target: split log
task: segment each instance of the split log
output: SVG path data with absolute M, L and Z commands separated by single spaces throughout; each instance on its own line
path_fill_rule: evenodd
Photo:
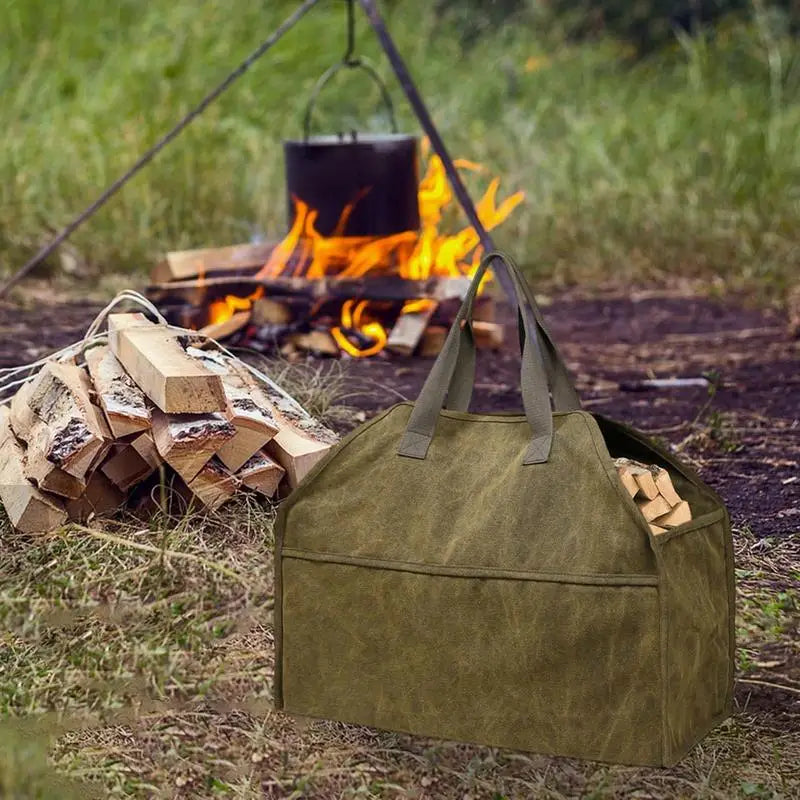
M 285 304 L 266 297 L 262 297 L 253 302 L 252 311 L 252 323 L 257 326 L 272 325 L 286 325 L 292 320 L 292 314 L 290 308 Z
M 650 469 L 653 476 L 655 485 L 660 493 L 673 507 L 677 505 L 681 502 L 681 497 L 674 488 L 671 478 L 667 470 L 657 466 L 652 466 Z
M 427 327 L 423 335 L 419 351 L 419 355 L 426 357 L 434 357 L 438 355 L 443 347 L 448 334 L 448 328 L 443 326 L 432 325 Z
M 337 357 L 340 355 L 340 349 L 333 337 L 327 331 L 317 330 L 313 330 L 307 333 L 297 333 L 290 336 L 289 340 L 297 349 Z
M 503 325 L 492 322 L 480 320 L 472 320 L 472 326 L 473 338 L 477 349 L 491 350 L 496 351 L 502 347 L 504 340 L 504 329 Z
M 281 394 L 267 386 L 263 386 L 264 393 L 272 405 L 280 427 L 279 431 L 268 444 L 266 450 L 285 470 L 289 486 L 295 488 L 318 461 L 319 462 L 338 441 L 338 436 L 314 418 L 307 416 L 298 405 Z
M 251 374 L 236 361 L 218 351 L 202 351 L 190 348 L 186 351 L 200 361 L 210 370 L 221 377 L 226 399 L 226 417 L 235 429 L 235 435 L 216 452 L 217 456 L 228 469 L 235 472 L 279 432 L 279 424 L 271 405 Z
M 216 510 L 232 497 L 240 485 L 239 479 L 234 476 L 217 458 L 213 458 L 204 465 L 193 479 L 186 484 L 194 496 L 198 498 L 208 510 Z
M 667 532 L 667 528 L 662 527 L 653 523 L 649 523 L 650 531 L 655 535 L 663 534 Z
M 621 482 L 631 498 L 635 497 L 639 491 L 639 487 L 629 465 L 617 465 L 617 472 Z
M 133 381 L 108 346 L 100 346 L 88 350 L 85 354 L 86 363 L 99 401 L 113 436 L 119 438 L 149 429 L 151 425 L 151 414 L 146 404 L 144 393 Z
M 198 332 L 212 339 L 219 340 L 229 337 L 243 328 L 248 325 L 251 319 L 251 311 L 247 310 L 236 312 L 226 319 L 215 323 L 211 323 L 201 328 Z
M 653 500 L 659 496 L 659 491 L 657 487 L 650 467 L 626 458 L 619 458 L 614 461 L 621 480 L 631 496 L 635 497 L 639 492 L 648 500 Z
M 117 488 L 124 492 L 149 477 L 157 469 L 161 462 L 152 437 L 149 431 L 141 434 L 130 442 L 119 447 L 118 451 L 111 456 L 103 463 L 101 470 Z
M 33 482 L 38 488 L 68 499 L 75 499 L 81 496 L 86 488 L 86 480 L 70 474 L 60 468 L 47 459 L 46 454 L 47 448 L 50 441 L 50 433 L 47 427 L 43 422 L 39 421 L 30 431 L 27 449 L 25 455 L 25 471 L 27 478 Z
M 436 303 L 432 301 L 417 303 L 411 303 L 402 310 L 388 337 L 386 347 L 392 352 L 407 356 L 412 354 L 416 349 L 437 307 Z
M 17 438 L 27 443 L 30 439 L 32 430 L 39 419 L 30 407 L 29 403 L 31 395 L 32 384 L 29 380 L 21 386 L 11 400 L 10 407 L 10 421 L 15 434 Z
M 274 496 L 285 473 L 284 469 L 263 451 L 256 454 L 243 465 L 236 475 L 243 485 L 256 491 L 270 498 Z
M 72 364 L 55 362 L 48 362 L 33 381 L 30 391 L 29 402 L 30 408 L 47 426 L 49 437 L 44 453 L 48 461 L 77 478 L 84 478 L 90 469 L 108 450 L 112 441 L 111 434 L 100 411 L 92 403 L 90 398 L 91 384 L 84 370 Z
M 685 523 L 691 521 L 692 517 L 690 507 L 687 501 L 682 500 L 670 510 L 662 516 L 657 517 L 653 520 L 656 525 L 666 528 L 675 527 Z
M 664 525 L 657 520 L 671 511 L 669 503 L 658 494 L 654 499 L 639 501 L 638 506 L 643 515 L 648 522 L 655 522 L 659 525 Z
M 22 385 L 12 399 L 10 406 L 10 421 L 12 429 L 17 438 L 26 444 L 25 455 L 25 474 L 38 488 L 66 498 L 77 498 L 84 492 L 86 484 L 84 480 L 69 474 L 48 460 L 46 456 L 51 434 L 47 426 L 31 409 L 29 404 L 33 384 L 29 382 Z
M 11 525 L 20 533 L 39 533 L 50 532 L 62 526 L 68 517 L 63 506 L 57 499 L 48 496 L 38 489 L 26 478 L 24 449 L 15 437 L 11 427 L 9 410 L 0 406 L 0 497 Z
M 308 472 L 331 448 L 338 440 L 338 436 L 314 418 L 309 416 L 297 402 L 254 376 L 241 361 L 228 359 L 227 363 L 232 373 L 241 377 L 243 381 L 251 387 L 251 391 L 259 390 L 271 408 L 279 430 L 266 446 L 266 452 L 278 462 L 285 470 L 290 487 L 295 488 Z
M 151 280 L 156 283 L 203 276 L 207 277 L 211 274 L 216 273 L 257 271 L 266 264 L 275 246 L 271 243 L 249 243 L 217 248 L 198 249 L 171 252 L 151 270 Z
M 200 415 L 169 416 L 159 411 L 155 411 L 153 417 L 153 436 L 158 454 L 188 484 L 208 461 L 221 449 L 224 444 L 235 436 L 237 429 L 221 414 L 216 413 Z
M 225 398 L 221 379 L 186 353 L 180 342 L 179 333 L 165 326 L 148 323 L 144 325 L 130 319 L 129 315 L 109 315 L 109 340 L 112 351 L 133 380 L 158 408 L 165 413 L 199 414 L 225 410 Z
M 66 505 L 66 510 L 70 520 L 85 522 L 90 516 L 106 515 L 113 512 L 120 508 L 125 501 L 125 496 L 106 476 L 102 471 L 98 470 L 92 474 L 87 483 L 85 491 L 80 498 L 68 501 Z

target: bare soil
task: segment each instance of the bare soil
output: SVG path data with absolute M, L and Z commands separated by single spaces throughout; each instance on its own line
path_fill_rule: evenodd
M 602 796 L 671 796 L 670 780 L 683 782 L 680 796 L 727 797 L 731 796 L 792 797 L 800 785 L 795 762 L 800 731 L 800 545 L 800 343 L 789 335 L 785 314 L 776 309 L 750 308 L 744 298 L 714 299 L 676 291 L 611 289 L 591 292 L 563 291 L 551 293 L 544 311 L 588 409 L 628 422 L 677 449 L 726 500 L 734 523 L 737 555 L 737 636 L 739 643 L 735 717 L 711 736 L 679 770 L 661 772 L 620 770 L 593 772 L 580 763 L 532 758 L 537 767 L 518 788 L 532 796 L 573 796 L 594 789 Z M 277 715 L 269 746 L 298 759 L 309 745 L 329 755 L 350 747 L 365 764 L 375 761 L 392 785 L 425 787 L 415 797 L 464 797 L 465 777 L 482 758 L 493 762 L 472 796 L 503 796 L 488 789 L 492 785 L 512 792 L 524 773 L 504 776 L 505 765 L 528 757 L 448 744 L 428 779 L 413 766 L 434 746 L 426 740 L 319 722 L 308 728 Z M 37 303 L 35 311 L 0 303 L 0 368 L 41 357 L 80 338 L 99 306 L 71 302 Z M 339 362 L 350 393 L 346 403 L 358 407 L 362 419 L 402 399 L 414 399 L 432 363 L 431 359 L 380 357 Z M 507 322 L 506 343 L 500 352 L 480 354 L 473 407 L 485 410 L 519 409 L 515 320 L 502 304 L 498 315 Z M 702 377 L 712 381 L 709 387 L 636 389 L 643 378 Z M 558 776 L 552 794 L 535 785 L 534 776 Z M 242 729 L 260 725 L 258 713 L 241 710 Z M 333 776 L 318 796 L 339 796 Z M 153 763 L 168 762 L 159 742 L 152 755 Z M 208 720 L 216 727 L 225 716 L 215 713 Z M 264 796 L 287 796 L 273 786 Z M 354 767 L 341 767 L 351 783 Z M 83 753 L 77 740 L 68 747 Z M 259 646 L 259 659 L 271 657 Z

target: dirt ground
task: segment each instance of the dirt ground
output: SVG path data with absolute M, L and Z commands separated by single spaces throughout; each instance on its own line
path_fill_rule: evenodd
M 737 541 L 740 618 L 736 636 L 747 637 L 739 655 L 738 719 L 755 719 L 759 736 L 800 737 L 800 547 L 800 342 L 788 335 L 785 317 L 779 310 L 749 307 L 745 298 L 713 299 L 687 291 L 602 289 L 590 291 L 552 291 L 545 299 L 546 318 L 576 380 L 586 408 L 630 423 L 677 449 L 728 502 Z M 37 306 L 35 311 L 0 302 L 0 368 L 43 356 L 78 339 L 100 307 L 66 300 Z M 415 397 L 431 365 L 431 359 L 382 357 L 320 363 L 322 369 L 340 372 L 348 389 L 345 402 L 361 410 L 363 419 L 394 402 Z M 518 409 L 516 336 L 511 315 L 501 306 L 501 318 L 509 320 L 503 350 L 480 356 L 473 408 L 485 410 Z M 636 384 L 645 378 L 693 378 L 707 376 L 708 387 L 643 389 Z M 742 782 L 741 796 L 788 798 L 793 794 L 762 793 L 762 782 Z M 352 735 L 337 728 L 328 732 L 336 737 Z M 477 748 L 462 752 L 476 758 Z M 404 753 L 415 749 L 406 742 Z
M 590 292 L 564 291 L 547 296 L 545 312 L 550 328 L 575 378 L 586 408 L 627 422 L 678 447 L 727 502 L 735 525 L 748 525 L 760 538 L 800 532 L 800 340 L 789 337 L 785 316 L 775 309 L 746 308 L 742 298 L 708 299 L 690 292 L 610 289 Z M 37 358 L 80 338 L 99 307 L 73 302 L 42 305 L 34 312 L 0 302 L 0 368 Z M 371 414 L 402 399 L 415 399 L 433 359 L 381 357 L 341 362 L 347 377 L 354 379 L 355 394 L 347 401 Z M 479 359 L 473 407 L 488 410 L 519 409 L 517 337 L 509 310 L 500 303 L 497 318 L 507 322 L 505 348 Z M 713 389 L 701 387 L 637 390 L 636 383 L 642 379 L 709 376 Z

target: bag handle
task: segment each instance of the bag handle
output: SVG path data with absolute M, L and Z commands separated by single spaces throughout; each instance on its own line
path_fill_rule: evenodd
M 476 272 L 443 346 L 422 388 L 397 451 L 400 456 L 424 459 L 434 434 L 440 411 L 445 403 L 459 367 L 459 357 L 463 359 L 458 381 L 463 381 L 468 372 L 470 354 L 474 374 L 474 343 L 470 326 L 473 303 L 484 274 L 494 259 L 502 259 L 512 281 L 519 314 L 524 332 L 521 365 L 521 390 L 526 417 L 532 430 L 532 439 L 523 458 L 523 464 L 545 463 L 548 459 L 552 443 L 553 425 L 548 383 L 542 358 L 535 352 L 539 341 L 539 325 L 531 303 L 524 287 L 525 283 L 515 263 L 502 253 L 492 252 L 485 256 Z M 462 405 L 466 392 L 462 382 L 455 387 L 458 405 Z
M 543 317 L 530 287 L 518 267 L 514 264 L 528 306 L 533 314 L 537 337 L 539 356 L 543 355 L 548 381 L 552 396 L 554 410 L 559 411 L 577 410 L 581 408 L 581 403 L 560 353 L 545 325 Z M 476 352 L 471 326 L 472 306 L 467 313 L 467 324 L 463 326 L 456 368 L 448 388 L 446 406 L 449 410 L 467 411 L 471 401 L 475 374 Z M 521 311 L 518 311 L 518 328 L 521 353 L 524 348 L 526 334 Z M 507 266 L 514 261 L 506 255 L 498 254 Z

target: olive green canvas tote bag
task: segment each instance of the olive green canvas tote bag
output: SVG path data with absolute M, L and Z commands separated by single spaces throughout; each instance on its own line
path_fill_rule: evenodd
M 476 354 L 469 323 L 473 299 L 493 253 L 482 264 L 416 403 L 395 405 L 354 431 L 323 460 L 281 507 L 276 527 L 276 705 L 287 712 L 442 738 L 627 764 L 672 765 L 731 711 L 733 674 L 733 555 L 728 515 L 719 497 L 679 460 L 627 426 L 582 410 L 563 363 L 544 326 L 530 289 L 513 263 L 502 256 L 516 290 L 521 332 L 523 414 L 469 413 Z M 619 455 L 663 466 L 693 510 L 694 520 L 656 536 L 619 480 L 613 461 Z

